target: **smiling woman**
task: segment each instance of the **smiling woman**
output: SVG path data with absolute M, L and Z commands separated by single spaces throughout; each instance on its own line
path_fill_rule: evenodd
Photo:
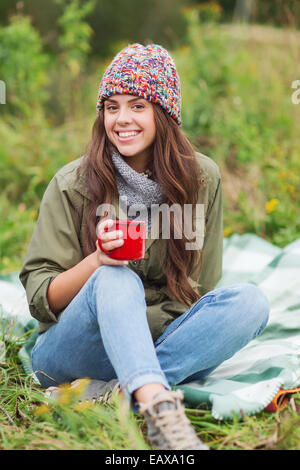
M 222 274 L 222 188 L 219 168 L 212 159 L 195 151 L 181 129 L 181 104 L 180 83 L 174 62 L 167 51 L 159 45 L 132 44 L 117 54 L 101 79 L 96 108 L 98 114 L 93 126 L 91 139 L 85 156 L 62 168 L 51 181 L 44 195 L 37 224 L 20 275 L 26 289 L 31 313 L 39 320 L 40 334 L 32 352 L 33 369 L 44 387 L 55 386 L 84 377 L 92 378 L 88 397 L 101 399 L 102 382 L 117 382 L 132 408 L 146 417 L 149 441 L 158 449 L 207 450 L 207 446 L 200 441 L 185 414 L 181 390 L 172 391 L 172 386 L 204 377 L 263 331 L 267 321 L 269 308 L 266 298 L 254 285 L 242 284 L 214 289 Z M 125 243 L 118 230 L 104 230 L 112 225 L 112 220 L 96 215 L 100 204 L 118 204 L 125 195 L 131 209 L 137 202 L 147 206 L 178 205 L 183 215 L 182 230 L 178 232 L 178 219 L 171 212 L 169 239 L 148 237 L 145 259 L 127 264 L 109 256 L 111 251 Z M 197 214 L 198 204 L 203 208 L 203 244 L 192 249 L 186 248 L 187 242 L 194 242 L 185 234 L 186 204 Z M 152 173 L 148 179 L 142 175 L 150 165 Z M 96 244 L 97 236 L 96 227 L 105 253 Z M 161 220 L 158 216 L 154 221 L 159 226 Z

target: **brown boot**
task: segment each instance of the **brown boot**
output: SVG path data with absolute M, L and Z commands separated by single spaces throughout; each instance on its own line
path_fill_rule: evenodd
M 183 394 L 181 390 L 171 391 L 166 390 L 155 395 L 150 402 L 140 405 L 139 412 L 145 416 L 148 428 L 148 438 L 152 444 L 156 449 L 175 450 L 209 450 L 209 447 L 202 443 L 196 434 L 195 430 L 186 416 L 183 404 Z

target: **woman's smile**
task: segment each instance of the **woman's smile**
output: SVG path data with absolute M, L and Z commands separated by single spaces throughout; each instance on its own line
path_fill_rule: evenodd
M 122 130 L 124 131 L 115 131 L 115 133 L 117 136 L 118 140 L 122 143 L 132 142 L 141 132 L 142 131 L 128 131 Z

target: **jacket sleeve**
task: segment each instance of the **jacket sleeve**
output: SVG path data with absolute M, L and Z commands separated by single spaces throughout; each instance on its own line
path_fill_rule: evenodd
M 47 324 L 57 322 L 58 318 L 50 309 L 47 299 L 47 291 L 50 283 L 57 275 L 78 263 L 83 257 L 79 239 L 79 232 L 78 213 L 73 206 L 70 199 L 70 195 L 63 177 L 59 177 L 56 175 L 49 184 L 46 190 L 41 203 L 38 219 L 20 273 L 20 279 L 26 291 L 27 298 L 31 315 L 40 322 Z
M 222 183 L 220 174 L 218 170 L 218 176 L 215 181 L 214 189 L 209 202 L 205 217 L 205 231 L 202 252 L 200 249 L 199 254 L 200 258 L 198 262 L 190 275 L 191 284 L 198 289 L 200 295 L 203 295 L 214 289 L 216 284 L 220 280 L 222 273 L 223 243 L 223 219 L 222 196 Z

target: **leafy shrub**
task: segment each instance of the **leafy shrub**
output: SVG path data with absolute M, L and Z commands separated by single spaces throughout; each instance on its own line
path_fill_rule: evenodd
M 299 137 L 296 124 L 299 117 L 299 107 L 291 103 L 291 84 L 295 77 L 294 65 L 299 51 L 296 41 L 296 32 L 290 36 L 283 31 L 255 26 L 242 29 L 235 26 L 214 24 L 213 20 L 205 24 L 199 18 L 198 9 L 189 8 L 184 12 L 189 25 L 186 45 L 175 51 L 174 55 L 181 79 L 183 102 L 183 129 L 198 150 L 213 158 L 220 166 L 224 182 L 224 207 L 225 237 L 234 232 L 253 232 L 281 246 L 299 237 L 300 225 L 297 209 L 299 205 L 300 183 Z M 280 201 L 270 213 L 267 209 L 268 203 L 274 199 Z M 252 174 L 256 177 L 251 182 Z
M 95 7 L 95 0 L 86 1 L 78 0 L 70 0 L 66 2 L 63 0 L 55 0 L 56 3 L 63 6 L 62 13 L 58 20 L 58 23 L 61 29 L 58 39 L 58 55 L 53 57 L 49 70 L 50 81 L 49 88 L 51 95 L 51 99 L 49 102 L 49 114 L 54 124 L 59 124 L 63 122 L 67 119 L 80 119 L 82 116 L 82 102 L 84 98 L 85 83 L 86 77 L 85 72 L 91 47 L 90 43 L 93 31 L 85 19 Z
M 48 79 L 46 70 L 49 63 L 49 58 L 43 51 L 43 45 L 42 40 L 35 28 L 32 26 L 30 18 L 19 15 L 11 17 L 9 25 L 4 27 L 0 27 L 0 78 L 5 82 L 7 96 L 6 101 L 6 105 L 1 108 L 1 112 L 17 114 L 29 118 L 35 113 L 39 112 L 46 101 L 48 96 L 46 89 Z

